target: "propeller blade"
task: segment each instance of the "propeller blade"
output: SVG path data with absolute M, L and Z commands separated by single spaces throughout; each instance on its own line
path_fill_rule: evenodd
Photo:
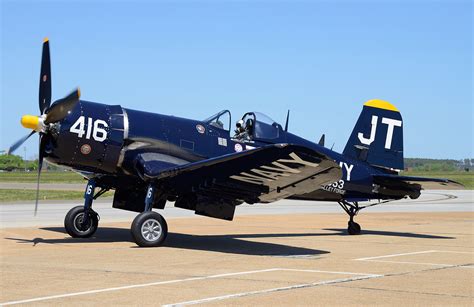
M 52 90 L 51 87 L 51 75 L 50 56 L 49 41 L 47 37 L 44 40 L 42 52 L 41 69 L 39 87 L 39 105 L 40 113 L 43 114 L 49 107 L 51 103 Z
M 64 98 L 57 100 L 46 112 L 46 117 L 44 121 L 45 124 L 48 124 L 59 121 L 68 115 L 68 112 L 72 110 L 76 105 L 79 101 L 80 95 L 80 89 L 78 88 L 72 92 Z
M 39 188 L 41 171 L 43 163 L 43 159 L 44 155 L 43 155 L 45 144 L 44 137 L 41 133 L 40 135 L 39 142 L 39 149 L 38 168 L 37 184 L 36 189 L 36 198 L 34 212 L 34 216 L 38 215 L 37 214 L 39 197 Z
M 35 133 L 37 132 L 33 130 L 32 132 L 20 139 L 10 147 L 7 151 L 7 155 L 11 154 L 21 146 L 29 137 Z

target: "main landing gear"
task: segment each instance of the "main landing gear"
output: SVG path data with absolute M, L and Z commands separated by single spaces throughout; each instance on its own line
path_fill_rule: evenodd
M 152 211 L 154 199 L 159 198 L 159 208 L 163 209 L 166 202 L 166 199 L 160 199 L 161 194 L 155 197 L 156 187 L 150 184 L 148 188 L 145 200 L 144 212 L 138 214 L 131 224 L 131 234 L 136 244 L 142 247 L 154 247 L 162 245 L 166 238 L 168 233 L 168 228 L 165 219 L 158 213 Z M 85 199 L 83 206 L 77 206 L 71 209 L 66 215 L 64 222 L 65 229 L 70 236 L 74 238 L 87 238 L 92 236 L 97 230 L 99 221 L 99 216 L 92 208 L 93 200 L 97 198 L 108 190 L 103 188 L 98 193 L 94 194 L 96 184 L 94 180 L 90 179 L 87 185 L 84 197 Z
M 338 202 L 344 211 L 348 214 L 350 218 L 348 222 L 348 234 L 353 235 L 357 235 L 361 233 L 361 228 L 359 224 L 354 221 L 354 216 L 362 209 L 366 207 L 359 207 L 359 206 L 358 202 L 353 202 L 351 203 L 344 200 Z
M 165 220 L 159 213 L 152 211 L 145 211 L 136 216 L 132 223 L 131 228 L 131 233 L 134 240 L 137 245 L 141 247 L 156 247 L 162 245 L 166 238 L 168 231 L 167 224 Z
M 156 187 L 150 184 L 148 188 L 145 200 L 145 210 L 136 216 L 131 225 L 131 234 L 136 244 L 141 247 L 156 247 L 162 245 L 166 238 L 168 233 L 168 229 L 166 221 L 159 213 L 152 211 L 153 201 L 155 198 L 155 193 Z

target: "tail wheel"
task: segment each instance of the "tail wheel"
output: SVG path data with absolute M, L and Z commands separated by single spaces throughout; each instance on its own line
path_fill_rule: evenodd
M 159 214 L 155 212 L 151 211 L 147 211 L 139 214 L 133 221 L 131 227 L 131 233 L 134 240 L 137 245 L 141 247 L 156 247 L 162 245 L 165 240 L 167 236 L 168 230 L 167 224 L 164 218 Z
M 361 233 L 361 228 L 359 224 L 355 222 L 351 221 L 349 221 L 348 224 L 348 233 L 351 235 L 357 235 Z
M 64 221 L 64 225 L 67 232 L 71 237 L 76 238 L 86 238 L 92 236 L 96 231 L 98 227 L 98 215 L 91 209 L 89 209 L 89 217 L 87 223 L 83 223 L 85 215 L 84 208 L 83 206 L 76 206 L 67 213 Z

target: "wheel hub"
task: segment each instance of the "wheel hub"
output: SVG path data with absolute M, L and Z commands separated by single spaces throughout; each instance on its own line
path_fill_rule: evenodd
M 90 229 L 91 225 L 90 221 L 84 225 L 83 221 L 84 217 L 84 213 L 79 213 L 81 214 L 77 214 L 75 218 L 73 223 L 75 228 L 80 232 L 85 232 Z
M 150 242 L 155 241 L 160 238 L 162 231 L 161 225 L 160 224 L 157 220 L 153 219 L 148 219 L 142 224 L 141 231 L 142 237 L 146 240 Z

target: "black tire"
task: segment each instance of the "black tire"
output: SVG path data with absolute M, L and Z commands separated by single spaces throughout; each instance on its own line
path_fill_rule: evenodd
M 165 220 L 161 215 L 153 211 L 149 211 L 138 214 L 133 221 L 131 227 L 131 233 L 134 240 L 137 245 L 141 247 L 156 247 L 162 245 L 165 240 L 167 236 L 168 230 L 167 224 Z
M 67 232 L 71 237 L 76 238 L 87 238 L 92 236 L 96 231 L 98 227 L 98 222 L 99 220 L 97 214 L 91 208 L 89 211 L 89 221 L 88 225 L 82 226 L 82 222 L 84 215 L 84 206 L 77 206 L 68 211 L 65 217 L 64 225 Z
M 351 235 L 357 235 L 361 233 L 361 228 L 359 224 L 355 222 L 351 221 L 349 221 L 348 224 L 348 233 Z

